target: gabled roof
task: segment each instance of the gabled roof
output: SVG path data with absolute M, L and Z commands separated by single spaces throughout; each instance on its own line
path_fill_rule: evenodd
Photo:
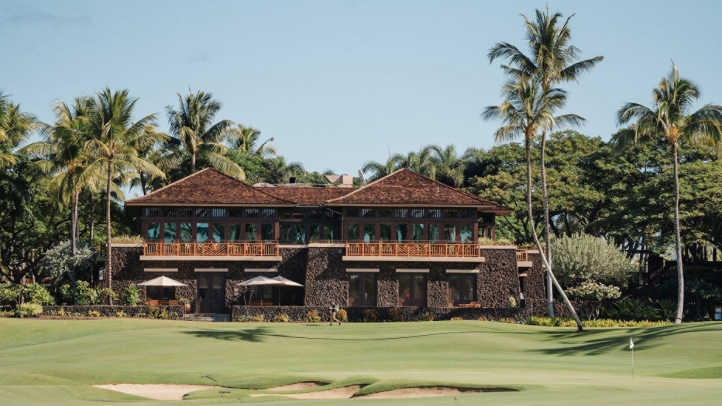
M 375 206 L 382 205 L 431 206 L 466 206 L 482 208 L 486 211 L 504 213 L 508 213 L 512 210 L 459 189 L 454 188 L 437 181 L 421 175 L 407 168 L 402 168 L 384 177 L 354 191 L 344 196 L 327 201 L 327 206 L 342 205 L 371 205 Z
M 190 205 L 261 206 L 267 205 L 278 206 L 296 206 L 293 202 L 270 195 L 239 180 L 224 174 L 212 168 L 206 168 L 173 183 L 141 197 L 127 200 L 125 205 L 134 206 L 161 205 Z
M 255 186 L 255 188 L 275 197 L 285 200 L 293 202 L 300 206 L 322 206 L 326 201 L 346 195 L 354 191 L 354 188 L 334 187 L 310 187 L 288 186 L 264 187 Z

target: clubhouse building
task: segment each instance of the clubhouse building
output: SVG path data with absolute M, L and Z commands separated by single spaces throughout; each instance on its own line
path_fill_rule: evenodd
M 126 215 L 140 219 L 143 244 L 113 244 L 113 287 L 121 293 L 128 285 L 164 276 L 183 282 L 188 287 L 147 289 L 143 300 L 172 301 L 184 298 L 190 300 L 194 313 L 235 313 L 234 309 L 248 304 L 259 311 L 270 311 L 274 308 L 295 309 L 300 314 L 312 308 L 326 309 L 333 300 L 356 315 L 369 307 L 381 312 L 397 307 L 408 313 L 432 312 L 442 317 L 453 313 L 454 309 L 503 309 L 528 307 L 537 299 L 543 312 L 544 282 L 537 251 L 521 250 L 514 246 L 479 243 L 495 240 L 496 219 L 510 213 L 511 209 L 428 178 L 408 169 L 401 169 L 363 187 L 353 187 L 349 176 L 330 177 L 327 186 L 248 184 L 212 169 L 205 169 L 153 192 L 125 202 Z M 281 276 L 304 286 L 300 287 L 259 286 L 248 292 L 237 284 L 257 276 Z

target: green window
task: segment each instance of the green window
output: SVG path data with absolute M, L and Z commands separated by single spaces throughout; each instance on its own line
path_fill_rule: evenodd
M 290 242 L 292 225 L 286 224 L 280 224 L 279 228 L 280 232 L 279 241 L 284 242 Z
M 257 224 L 253 223 L 246 223 L 245 226 L 245 241 L 257 241 Z
M 351 223 L 347 224 L 347 237 L 348 241 L 358 241 L 359 239 L 359 224 L 357 223 Z
M 196 226 L 196 237 L 197 242 L 202 243 L 207 241 L 209 237 L 209 223 L 197 223 Z
M 261 228 L 262 230 L 262 241 L 271 241 L 275 240 L 274 225 L 275 224 L 262 224 Z
M 241 225 L 239 224 L 230 224 L 229 227 L 229 241 L 234 242 L 240 241 L 241 237 Z
M 390 224 L 380 224 L 380 240 L 383 241 L 391 241 L 392 239 L 392 225 Z
M 376 224 L 364 224 L 364 242 L 369 243 L 367 242 L 375 241 L 376 239 Z
M 456 226 L 452 224 L 447 224 L 445 225 L 444 226 L 444 239 L 448 242 L 456 242 Z
M 213 223 L 213 239 L 215 242 L 219 242 L 224 241 L 225 237 L 225 225 L 222 223 Z
M 184 242 L 192 242 L 193 240 L 193 227 L 192 223 L 180 223 L 180 233 L 181 241 Z
M 424 224 L 412 224 L 412 235 L 411 237 L 412 241 L 423 241 L 424 239 Z
M 473 226 L 471 225 L 464 224 L 460 225 L 460 238 L 462 243 L 472 243 L 473 241 Z
M 149 223 L 148 226 L 147 236 L 148 240 L 154 241 L 160 239 L 160 223 Z
M 429 236 L 429 240 L 432 242 L 438 243 L 441 239 L 440 232 L 440 226 L 437 224 L 429 224 L 429 231 L 428 229 Z
M 305 244 L 306 240 L 306 234 L 305 225 L 300 225 L 300 224 L 295 226 L 295 243 L 298 244 Z
M 407 240 L 408 225 L 406 224 L 396 224 L 396 239 L 399 243 L 400 242 Z
M 164 226 L 164 241 L 167 242 L 175 242 L 176 238 L 176 223 L 165 223 Z

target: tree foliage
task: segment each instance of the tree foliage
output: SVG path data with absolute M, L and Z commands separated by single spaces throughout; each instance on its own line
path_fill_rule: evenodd
M 584 283 L 598 283 L 622 287 L 626 287 L 631 273 L 635 271 L 626 256 L 613 244 L 598 237 L 586 234 L 576 234 L 571 237 L 565 237 L 553 240 L 553 245 L 555 252 L 555 272 L 560 282 L 569 287 L 579 286 Z

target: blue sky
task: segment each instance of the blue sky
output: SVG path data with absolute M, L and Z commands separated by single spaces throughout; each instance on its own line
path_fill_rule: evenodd
M 158 112 L 161 129 L 167 129 L 164 107 L 177 102 L 176 94 L 201 89 L 211 93 L 225 105 L 219 117 L 259 128 L 290 161 L 301 161 L 308 170 L 326 170 L 354 174 L 366 160 L 385 160 L 390 153 L 413 151 L 428 143 L 454 144 L 460 152 L 471 146 L 488 148 L 494 144 L 492 134 L 499 124 L 481 121 L 479 115 L 485 106 L 500 103 L 499 88 L 504 79 L 496 62 L 490 65 L 486 57 L 488 49 L 500 40 L 523 46 L 522 12 L 530 17 L 547 3 L 536 1 L 392 1 L 290 1 L 220 2 L 162 1 L 100 1 L 27 2 L 0 0 L 0 40 L 3 57 L 0 66 L 0 87 L 26 110 L 51 123 L 53 102 L 95 92 L 107 86 L 113 89 L 127 88 L 138 99 L 137 117 Z M 722 103 L 722 53 L 717 43 L 722 36 L 722 1 L 658 1 L 548 2 L 550 10 L 575 15 L 571 23 L 574 44 L 583 50 L 583 57 L 604 56 L 605 60 L 577 83 L 565 85 L 570 93 L 567 112 L 579 114 L 588 120 L 582 132 L 607 138 L 615 131 L 614 112 L 627 100 L 649 104 L 651 91 L 675 60 L 682 75 L 697 81 L 703 91 L 701 103 Z

